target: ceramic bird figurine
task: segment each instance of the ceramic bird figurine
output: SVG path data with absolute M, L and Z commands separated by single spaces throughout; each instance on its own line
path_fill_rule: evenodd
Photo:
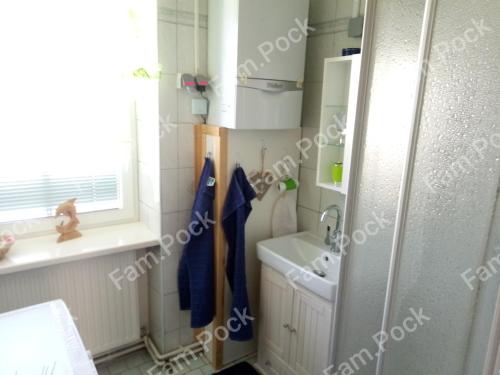
M 6 233 L 0 233 L 0 259 L 2 259 L 7 253 L 15 242 L 15 238 L 13 234 L 4 232 Z
M 57 241 L 58 243 L 77 238 L 83 235 L 78 231 L 76 229 L 79 223 L 79 221 L 76 215 L 76 209 L 74 203 L 76 201 L 76 197 L 63 203 L 57 207 L 55 216 L 56 220 L 59 224 L 56 224 L 56 230 L 60 235 Z

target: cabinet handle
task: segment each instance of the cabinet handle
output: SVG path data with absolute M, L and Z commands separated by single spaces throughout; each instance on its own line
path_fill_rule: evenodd
M 283 328 L 290 330 L 290 325 L 288 324 L 283 324 Z
M 290 332 L 292 333 L 296 333 L 298 331 L 294 328 L 290 328 Z

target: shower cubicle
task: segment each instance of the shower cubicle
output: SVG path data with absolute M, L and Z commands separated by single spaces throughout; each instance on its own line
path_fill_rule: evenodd
M 377 375 L 420 374 L 433 375 L 488 375 L 498 373 L 497 362 L 499 327 L 497 295 L 500 281 L 500 203 L 498 198 L 500 146 L 500 2 L 481 0 L 404 0 L 398 1 L 368 0 L 363 47 L 363 65 L 361 77 L 360 106 L 357 120 L 361 126 L 359 166 L 348 191 L 347 206 L 353 213 L 344 226 L 348 235 L 377 217 L 380 230 L 363 241 L 353 241 L 343 266 L 343 288 L 337 323 L 335 362 L 339 370 L 351 368 L 356 374 Z

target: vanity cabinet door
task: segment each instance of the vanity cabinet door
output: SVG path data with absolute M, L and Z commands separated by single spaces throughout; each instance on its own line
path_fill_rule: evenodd
M 289 358 L 290 340 L 291 334 L 289 328 L 292 323 L 293 289 L 284 277 L 267 266 L 262 267 L 261 286 L 260 320 L 259 325 L 259 365 L 270 374 L 275 373 L 285 373 L 282 369 L 288 368 L 287 362 Z
M 332 306 L 328 303 L 304 290 L 300 288 L 295 291 L 294 298 L 292 332 L 289 364 L 296 374 L 301 375 L 320 375 L 329 366 L 330 352 L 329 354 L 333 317 Z

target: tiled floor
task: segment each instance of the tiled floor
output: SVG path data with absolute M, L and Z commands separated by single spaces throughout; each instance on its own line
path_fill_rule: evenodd
M 107 363 L 97 366 L 99 375 L 147 375 L 151 374 L 160 375 L 168 375 L 172 374 L 179 375 L 209 375 L 215 373 L 215 370 L 209 365 L 208 361 L 203 355 L 198 358 L 189 361 L 189 363 L 180 364 L 177 369 L 177 371 L 167 371 L 162 373 L 159 368 L 150 373 L 146 372 L 154 367 L 154 363 L 148 354 L 145 350 L 141 350 Z M 246 361 L 253 365 L 256 361 L 256 356 L 251 356 L 227 365 L 227 367 L 231 366 L 239 362 Z

